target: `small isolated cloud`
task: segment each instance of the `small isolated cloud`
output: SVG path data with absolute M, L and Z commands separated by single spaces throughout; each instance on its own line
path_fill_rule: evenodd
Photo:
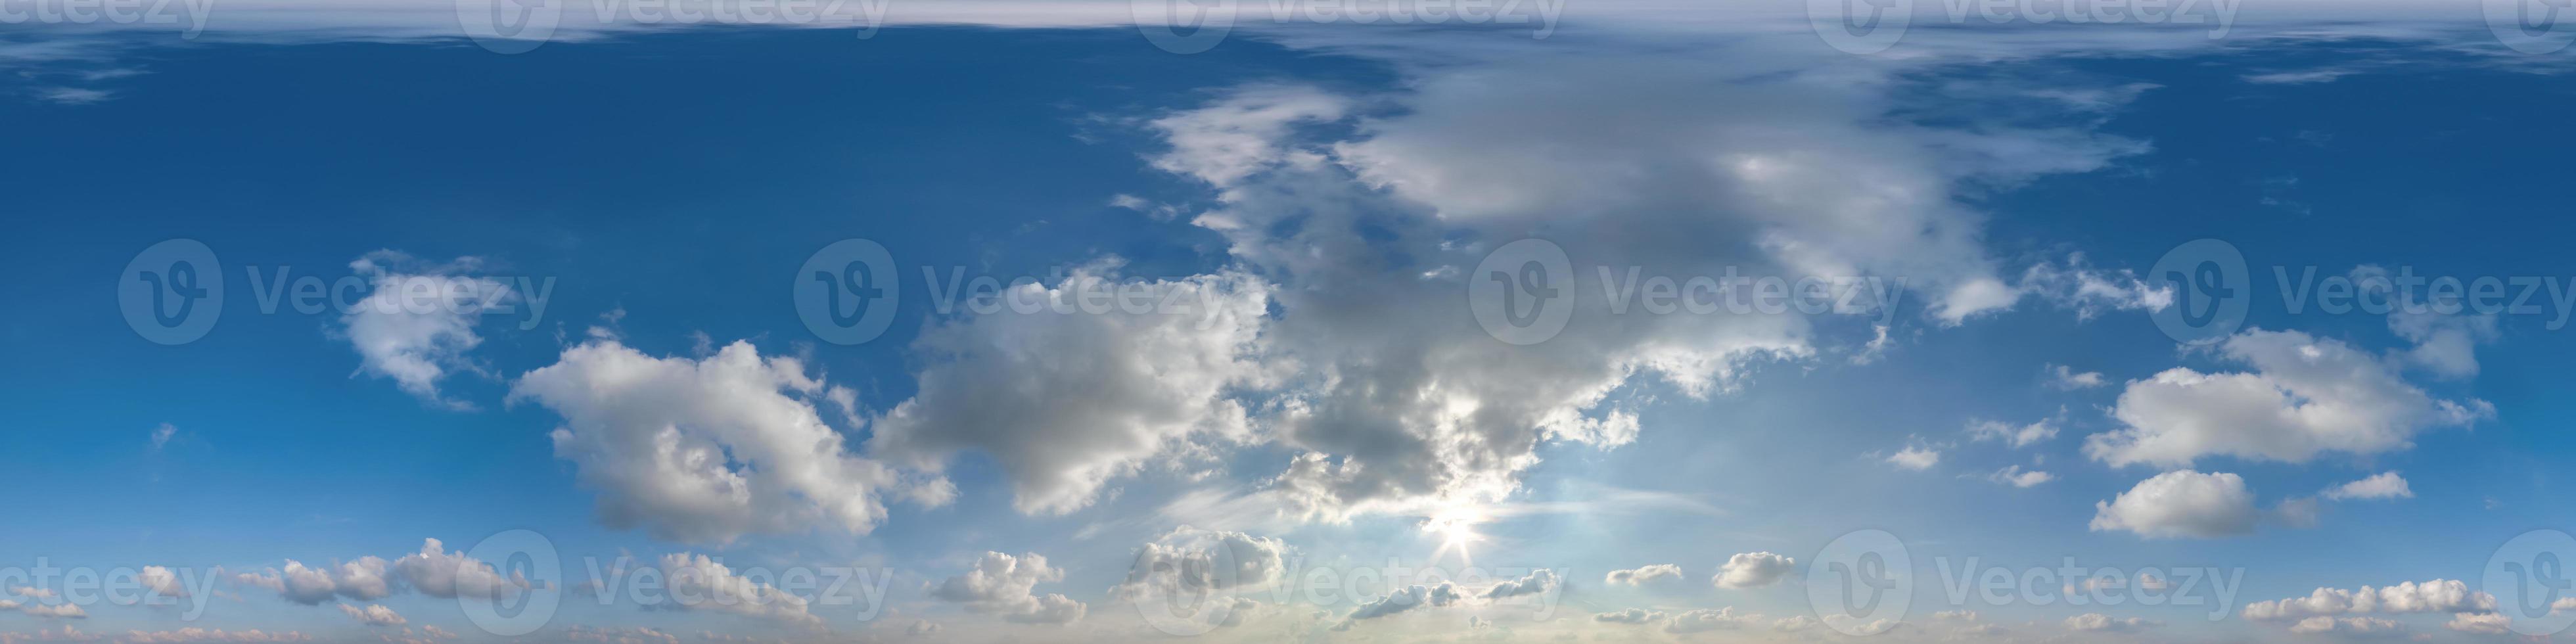
M 2073 631 L 2098 632 L 2133 632 L 2162 624 L 2160 622 L 2137 617 L 2114 618 L 2098 613 L 2087 613 L 2068 618 L 2065 622 L 2066 629 Z
M 2007 484 L 2021 488 L 2029 488 L 2055 479 L 2054 475 L 2043 471 L 2025 470 L 2016 464 L 1998 470 L 1987 477 L 1990 481 Z
M 2060 432 L 2053 418 L 2018 426 L 2002 422 L 1987 420 L 1971 421 L 1966 430 L 1973 441 L 1999 441 L 2012 448 L 2025 447 L 2054 437 Z
M 1911 445 L 1897 452 L 1884 457 L 1884 461 L 1900 468 L 1915 471 L 1924 471 L 1936 466 L 1940 459 L 1940 452 L 1928 445 Z
M 407 620 L 393 610 L 381 605 L 370 605 L 362 609 L 343 602 L 337 606 L 343 613 L 363 624 L 370 626 L 382 627 L 401 626 L 407 624 Z
M 1558 578 L 1552 570 L 1542 568 L 1534 571 L 1520 579 L 1505 581 L 1494 586 L 1481 595 L 1484 599 L 1493 600 L 1525 595 L 1539 594 L 1551 591 L 1560 586 Z
M 444 264 L 426 264 L 397 251 L 378 250 L 351 262 L 350 268 L 373 284 L 373 291 L 342 315 L 340 333 L 361 356 L 360 373 L 392 380 L 403 390 L 428 403 L 459 410 L 473 409 L 472 403 L 443 396 L 439 381 L 456 372 L 484 373 L 464 356 L 484 340 L 475 330 L 487 309 L 516 300 L 517 294 L 501 281 L 469 275 L 481 268 L 481 260 L 469 256 Z
M 150 445 L 153 450 L 162 450 L 175 436 L 179 430 L 172 424 L 164 422 L 153 429 L 150 435 Z
M 1728 630 L 1744 628 L 1757 624 L 1761 619 L 1761 615 L 1737 614 L 1731 606 L 1717 609 L 1700 609 L 1687 611 L 1671 616 L 1663 629 L 1668 633 L 1683 634 L 1719 630 Z
M 2102 373 L 2096 372 L 2077 372 L 2065 365 L 2049 364 L 2046 368 L 2050 376 L 2048 384 L 2051 388 L 2068 391 L 2101 387 L 2107 383 Z
M 1776 583 L 1794 571 L 1795 559 L 1767 552 L 1734 554 L 1711 581 L 1719 588 L 1740 589 L 1763 587 Z
M 2232 473 L 2205 473 L 2178 469 L 2145 480 L 2108 502 L 2096 502 L 2097 513 L 2088 526 L 2093 531 L 2127 530 L 2147 538 L 2197 537 L 2208 538 L 2250 534 L 2261 515 L 2254 505 L 2254 497 L 2240 476 Z
M 1442 607 L 1455 603 L 1462 595 L 1454 585 L 1447 581 L 1433 586 L 1412 585 L 1376 600 L 1364 603 L 1349 614 L 1341 624 L 1335 626 L 1335 630 L 1346 630 L 1357 621 L 1379 618 L 1404 612 L 1423 606 Z
M 2354 499 L 2359 500 L 2413 498 L 2409 482 L 2394 471 L 2374 475 L 2363 479 L 2342 484 L 2328 489 L 2321 494 L 2326 498 L 2336 500 Z
M 1676 564 L 1652 564 L 1633 569 L 1611 571 L 1605 577 L 1605 583 L 1613 584 L 1640 585 L 1662 579 L 1682 577 L 1682 569 Z
M 37 99 L 63 105 L 83 105 L 96 103 L 112 98 L 112 93 L 108 91 L 88 88 L 60 87 L 48 87 L 35 90 Z
M 2084 454 L 2114 467 L 2140 463 L 2182 468 L 2205 456 L 2233 456 L 2245 459 L 2303 463 L 2327 452 L 2366 455 L 2410 449 L 2414 435 L 2436 427 L 2463 427 L 2494 415 L 2494 407 L 2483 399 L 2439 400 L 2401 378 L 2399 366 L 2336 340 L 2316 338 L 2296 331 L 2254 330 L 2241 333 L 2220 344 L 2219 355 L 2251 366 L 2250 372 L 2204 373 L 2180 366 L 2127 385 L 2111 413 L 2127 427 L 2087 437 Z
M 1638 625 L 1662 621 L 1665 617 L 1665 613 L 1637 608 L 1627 608 L 1619 611 L 1606 613 L 1596 613 L 1593 617 L 1595 622 Z

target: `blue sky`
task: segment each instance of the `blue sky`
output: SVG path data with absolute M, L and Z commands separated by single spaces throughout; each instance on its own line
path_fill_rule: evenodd
M 542 41 L 477 39 L 445 2 L 364 12 L 286 2 L 207 11 L 201 35 L 163 24 L 56 24 L 20 17 L 1 37 L 0 116 L 16 124 L 0 162 L 10 220 L 0 465 L 15 483 L 0 539 L 0 642 L 37 641 L 1830 641 L 2560 640 L 2576 605 L 2537 554 L 2576 556 L 2557 463 L 2574 454 L 2559 386 L 2576 286 L 2555 209 L 2571 54 L 2496 37 L 2476 5 L 2285 3 L 2229 13 L 2223 39 L 2186 25 L 1944 24 L 1936 2 L 1886 51 L 1847 51 L 1799 6 L 1514 5 L 1527 24 L 1239 24 L 1203 53 L 1147 38 L 1126 4 L 840 5 L 816 24 L 682 25 L 572 17 Z M 1823 312 L 1646 311 L 1613 305 L 1630 269 L 1643 276 L 1808 278 L 1893 289 L 1893 304 Z M 885 332 L 853 342 L 800 316 L 837 241 L 881 246 L 898 294 Z M 1521 239 L 1561 252 L 1563 324 L 1523 340 L 1478 319 L 1491 267 L 1519 268 Z M 150 328 L 147 279 L 174 280 L 172 239 L 201 243 L 225 292 L 202 334 Z M 2200 306 L 2163 268 L 2196 269 L 2214 242 L 2246 265 L 2223 277 L 2246 314 L 2194 345 L 2158 326 Z M 2496 282 L 2494 304 L 2414 286 L 2399 312 L 2323 311 L 2316 286 L 2402 274 Z M 939 292 L 955 277 L 985 277 L 1060 308 L 987 307 Z M 309 311 L 264 304 L 281 274 L 340 296 Z M 1083 309 L 1080 294 L 1123 286 L 1151 304 Z M 888 7 L 883 26 L 861 33 L 844 14 Z

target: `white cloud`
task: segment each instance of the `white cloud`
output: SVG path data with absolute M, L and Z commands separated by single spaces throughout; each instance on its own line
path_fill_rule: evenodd
M 1907 470 L 1922 471 L 1935 467 L 1940 459 L 1940 452 L 1927 445 L 1910 445 L 1895 453 L 1886 456 L 1883 460 L 1888 463 Z
M 1719 588 L 1739 589 L 1763 587 L 1776 583 L 1795 571 L 1795 559 L 1767 552 L 1733 554 L 1712 579 L 1712 583 Z
M 397 251 L 386 250 L 369 253 L 349 265 L 373 285 L 374 291 L 343 313 L 340 332 L 361 356 L 360 372 L 393 380 L 401 389 L 427 402 L 457 409 L 472 409 L 471 403 L 442 397 L 438 382 L 454 371 L 483 372 L 464 356 L 484 339 L 473 330 L 489 308 L 512 301 L 518 296 L 502 281 L 467 275 L 480 268 L 480 260 L 468 256 L 443 265 L 425 265 Z
M 2408 449 L 2414 435 L 2429 428 L 2467 425 L 2493 415 L 2493 406 L 2483 400 L 2438 400 L 2404 381 L 2392 366 L 2336 340 L 2314 338 L 2298 331 L 2246 330 L 2220 345 L 2220 356 L 2252 366 L 2252 372 L 2206 374 L 2181 366 L 2129 384 L 2112 411 L 2127 427 L 2087 437 L 2086 455 L 2114 466 L 2144 463 L 2181 468 L 2204 456 L 2227 455 L 2248 459 L 2305 462 L 2326 451 L 2365 455 Z
M 1682 569 L 1676 564 L 1652 564 L 1633 569 L 1610 571 L 1605 577 L 1605 583 L 1614 584 L 1641 585 L 1661 579 L 1682 577 Z
M 1066 624 L 1080 619 L 1085 614 L 1085 605 L 1059 594 L 1035 595 L 1033 589 L 1040 582 L 1062 581 L 1064 574 L 1062 570 L 1050 567 L 1045 557 L 1032 553 L 1015 556 L 997 552 L 987 552 L 978 559 L 973 569 L 962 575 L 950 577 L 929 589 L 932 598 L 963 604 L 971 612 L 998 615 L 1011 622 L 1045 624 Z
M 2207 538 L 2251 533 L 2260 515 L 2242 478 L 2232 473 L 2204 474 L 2196 471 L 2177 470 L 2146 479 L 2109 502 L 2096 502 L 2097 513 L 2088 526 L 2092 531 L 2127 530 L 2147 538 L 2197 537 Z
M 2032 487 L 2055 479 L 2055 475 L 2042 471 L 2030 470 L 2026 471 L 2016 464 L 2000 469 L 1988 476 L 1988 480 L 1999 483 L 2009 484 L 2015 487 L 2024 488 Z
M 2404 625 L 2394 620 L 2372 617 L 2351 617 L 2339 618 L 2324 616 L 2303 619 L 2289 627 L 2289 632 L 2299 634 L 2343 633 L 2362 634 L 2372 634 L 2393 633 L 2404 630 Z
M 2493 612 L 2496 607 L 2496 599 L 2488 593 L 2471 590 L 2463 581 L 2435 579 L 2423 582 L 2405 582 L 2383 587 L 2363 586 L 2356 590 L 2319 587 L 2306 597 L 2249 603 L 2241 612 L 2246 618 L 2256 620 L 2290 620 L 2318 616 L 2357 615 L 2378 613 Z
M 172 424 L 164 422 L 157 426 L 150 434 L 150 445 L 153 450 L 161 450 L 178 434 L 178 429 Z
M 407 620 L 393 610 L 381 605 L 370 605 L 363 609 L 342 602 L 338 607 L 343 613 L 368 626 L 387 627 L 407 624 Z
M 2055 437 L 2059 431 L 2053 418 L 2019 426 L 1988 420 L 1972 421 L 1966 429 L 1973 441 L 2000 441 L 2013 448 L 2022 448 Z
M 2414 498 L 2409 482 L 2393 470 L 2332 487 L 2321 494 L 2326 498 L 2336 500 Z
M 149 631 L 131 630 L 117 636 L 118 641 L 130 644 L 175 644 L 205 642 L 244 643 L 296 642 L 310 642 L 314 639 L 297 631 L 274 632 L 257 629 L 228 631 L 223 629 L 207 629 L 195 627 L 163 631 Z
M 2052 388 L 2067 391 L 2100 387 L 2106 384 L 2103 374 L 2096 372 L 2077 372 L 2065 365 L 2050 364 L 2046 366 L 2050 376 L 2048 383 Z
M 1450 582 L 1442 582 L 1433 586 L 1412 585 L 1372 601 L 1364 602 L 1345 617 L 1341 623 L 1335 626 L 1336 630 L 1345 630 L 1358 621 L 1378 618 L 1405 612 L 1423 606 L 1442 607 L 1457 602 L 1462 596 L 1460 591 Z
M 287 600 L 306 605 L 318 605 L 335 597 L 343 597 L 362 601 L 380 599 L 390 595 L 393 587 L 388 579 L 389 562 L 379 557 L 366 556 L 324 568 L 313 568 L 293 559 L 285 560 L 283 569 L 275 568 L 236 574 L 234 583 L 274 591 Z
M 1559 579 L 1551 569 L 1540 568 L 1521 578 L 1502 582 L 1488 589 L 1481 597 L 1485 599 L 1492 600 L 1551 592 L 1561 587 Z
M 14 600 L 0 600 L 0 610 L 15 609 L 32 617 L 51 619 L 84 619 L 88 617 L 87 612 L 77 604 L 67 603 L 50 604 L 30 602 L 21 602 Z
M 662 556 L 659 566 L 669 585 L 670 606 L 686 610 L 709 610 L 806 626 L 819 627 L 822 620 L 808 611 L 809 600 L 736 574 L 728 567 L 704 555 L 685 553 L 672 553 Z
M 2137 617 L 2115 618 L 2099 613 L 2086 613 L 2066 619 L 2064 623 L 2067 629 L 2073 631 L 2108 632 L 2132 632 L 2161 624 L 2161 622 Z
M 1670 617 L 1664 628 L 1667 633 L 1683 634 L 1719 630 L 1728 630 L 1744 628 L 1755 625 L 1763 618 L 1759 615 L 1737 614 L 1731 606 L 1717 609 L 1699 609 L 1682 612 Z
M 2509 634 L 2511 627 L 2511 619 L 2503 614 L 2491 612 L 2483 613 L 2470 613 L 2465 612 L 2454 614 L 2452 619 L 2444 624 L 2445 628 L 2456 631 L 2479 634 L 2496 635 Z
M 435 538 L 426 540 L 420 551 L 394 560 L 394 569 L 411 587 L 426 595 L 443 598 L 507 598 L 530 586 L 525 578 L 515 573 L 508 577 L 501 576 L 491 565 L 461 553 L 445 553 L 441 542 Z
M 723 543 L 747 533 L 796 533 L 824 521 L 855 534 L 866 534 L 886 516 L 879 494 L 898 484 L 894 471 L 880 463 L 849 454 L 842 435 L 823 421 L 815 402 L 826 395 L 826 385 L 791 357 L 763 357 L 747 342 L 734 343 L 701 360 L 651 357 L 611 339 L 597 339 L 563 350 L 558 363 L 526 373 L 512 389 L 511 400 L 532 400 L 557 412 L 566 422 L 550 434 L 557 457 L 574 462 L 580 483 L 599 492 L 599 519 L 615 529 L 642 526 L 658 538 L 689 543 Z
M 1199 529 L 1183 526 L 1141 547 L 1125 581 L 1111 591 L 1112 596 L 1128 602 L 1148 597 L 1195 597 L 1201 594 L 1265 587 L 1285 580 L 1289 547 L 1279 540 L 1235 532 Z
M 918 394 L 874 420 L 874 435 L 867 444 L 870 454 L 935 470 L 956 450 L 972 448 L 994 456 L 1011 476 L 1015 507 L 1025 513 L 1064 514 L 1093 504 L 1107 480 L 1134 472 L 1149 458 L 1190 451 L 1192 440 L 1241 441 L 1250 438 L 1251 422 L 1243 405 L 1228 396 L 1238 389 L 1266 384 L 1262 339 L 1270 286 L 1249 274 L 1231 273 L 1149 282 L 1129 282 L 1153 307 L 1088 306 L 1086 294 L 1115 293 L 1123 288 L 1110 264 L 1083 267 L 1057 285 L 1023 284 L 1006 292 L 1004 302 L 1048 302 L 1036 312 L 1001 311 L 930 328 L 913 346 L 933 363 L 918 374 Z

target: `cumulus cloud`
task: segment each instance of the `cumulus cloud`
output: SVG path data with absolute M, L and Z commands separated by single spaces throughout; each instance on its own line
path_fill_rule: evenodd
M 481 260 L 467 256 L 446 264 L 426 264 L 394 250 L 373 251 L 349 264 L 374 287 L 372 292 L 342 315 L 340 332 L 361 357 L 360 372 L 394 381 L 401 389 L 427 402 L 457 409 L 472 409 L 471 403 L 442 397 L 438 383 L 449 374 L 460 371 L 481 373 L 464 355 L 484 340 L 474 329 L 488 309 L 514 301 L 519 296 L 504 282 L 470 275 L 481 268 Z
M 2414 498 L 2409 483 L 2396 472 L 2389 471 L 2333 487 L 2322 493 L 2325 498 L 2337 500 L 2354 499 L 2381 499 Z
M 234 581 L 237 585 L 259 588 L 279 593 L 282 598 L 305 605 L 318 605 L 335 597 L 364 601 L 381 599 L 391 594 L 393 586 L 388 577 L 391 563 L 376 556 L 366 556 L 322 568 L 311 567 L 292 559 L 286 560 L 283 567 L 235 574 Z
M 537 402 L 563 416 L 565 423 L 550 434 L 557 457 L 573 462 L 579 483 L 599 492 L 599 520 L 613 528 L 643 527 L 657 538 L 690 543 L 724 543 L 748 533 L 797 533 L 823 521 L 858 535 L 871 531 L 887 514 L 879 495 L 899 485 L 895 471 L 879 462 L 850 454 L 843 435 L 825 423 L 815 404 L 829 395 L 824 381 L 807 375 L 803 363 L 791 357 L 764 357 L 747 342 L 735 342 L 702 359 L 648 356 L 613 339 L 599 338 L 564 350 L 557 363 L 527 373 L 513 387 L 511 399 Z
M 1560 587 L 1559 579 L 1552 570 L 1542 568 L 1533 571 L 1524 577 L 1499 583 L 1487 590 L 1481 597 L 1490 600 L 1551 592 Z
M 1928 445 L 1911 445 L 1884 457 L 1883 461 L 1903 469 L 1917 471 L 1927 470 L 1937 465 L 1941 455 L 1938 450 Z
M 2298 463 L 2327 452 L 2368 455 L 2410 448 L 2414 435 L 2431 428 L 2465 426 L 2494 414 L 2493 406 L 2484 400 L 2437 400 L 2404 380 L 2391 364 L 2336 340 L 2315 338 L 2301 332 L 2254 330 L 2235 335 L 2219 345 L 2219 356 L 2252 367 L 2251 372 L 2205 373 L 2181 366 L 2129 384 L 2111 412 L 2126 427 L 2088 437 L 2083 451 L 2090 457 L 2115 466 L 2144 463 L 2167 467 L 2186 467 L 2199 458 L 2218 455 Z
M 1682 577 L 1682 569 L 1676 564 L 1652 564 L 1633 569 L 1610 571 L 1605 577 L 1605 583 L 1616 584 L 1641 585 L 1661 579 Z
M 1038 583 L 1062 581 L 1064 574 L 1063 570 L 1050 567 L 1045 557 L 1032 553 L 1015 556 L 997 552 L 987 552 L 978 559 L 973 569 L 961 575 L 947 578 L 929 589 L 929 594 L 936 599 L 963 604 L 970 612 L 998 615 L 1011 622 L 1043 624 L 1065 624 L 1081 619 L 1087 607 L 1060 594 L 1035 595 L 1033 589 Z
M 2370 614 L 2493 612 L 2497 604 L 2493 595 L 2480 591 L 2472 591 L 2463 581 L 2436 579 L 2423 582 L 2407 582 L 2381 587 L 2363 586 L 2356 590 L 2321 587 L 2304 597 L 2249 603 L 2241 612 L 2246 618 L 2256 620 L 2297 620 L 2309 617 Z
M 1285 557 L 1291 549 L 1279 540 L 1235 532 L 1199 529 L 1184 525 L 1141 547 L 1125 581 L 1111 591 L 1112 596 L 1127 602 L 1149 597 L 1192 597 L 1244 588 L 1261 588 L 1284 580 L 1287 570 Z
M 370 605 L 362 609 L 345 603 L 338 605 L 339 610 L 364 625 L 380 627 L 400 626 L 407 623 L 406 619 L 391 609 L 380 605 Z
M 2068 391 L 2101 387 L 2106 384 L 2103 374 L 2096 372 L 2078 372 L 2065 365 L 2049 364 L 2046 368 L 2050 376 L 2048 383 L 2051 388 Z
M 518 573 L 505 577 L 490 565 L 461 553 L 447 553 L 438 539 L 425 539 L 422 550 L 395 560 L 393 567 L 411 587 L 426 595 L 443 598 L 506 598 L 528 588 L 530 583 Z
M 2208 538 L 2250 534 L 2261 515 L 2241 476 L 2230 473 L 2206 474 L 2189 470 L 2177 470 L 2146 479 L 2108 502 L 2096 502 L 2096 514 L 2088 527 L 2094 531 L 2127 530 L 2147 538 L 2199 537 Z
M 1767 552 L 1733 554 L 1712 579 L 1713 584 L 1720 588 L 1741 589 L 1762 587 L 1776 583 L 1795 571 L 1795 559 Z
M 1172 280 L 1121 282 L 1108 264 L 1083 267 L 1058 284 L 1023 283 L 1004 292 L 1003 302 L 1045 302 L 1033 312 L 1005 309 L 928 329 L 913 346 L 933 363 L 918 374 L 918 393 L 876 419 L 868 448 L 873 455 L 935 470 L 956 450 L 975 449 L 998 459 L 1012 480 L 1015 508 L 1028 513 L 1063 514 L 1089 506 L 1109 479 L 1136 471 L 1149 458 L 1186 451 L 1194 438 L 1236 443 L 1250 438 L 1251 424 L 1244 406 L 1228 394 L 1266 383 L 1262 339 L 1270 286 L 1249 274 L 1227 273 Z M 1142 295 L 1143 307 L 1089 305 L 1087 294 L 1115 293 L 1124 287 Z
M 2499 635 L 2509 634 L 2511 627 L 2511 619 L 2500 613 L 2457 613 L 2443 626 L 2451 630 L 2476 634 Z
M 669 585 L 670 606 L 683 610 L 709 610 L 812 627 L 821 626 L 821 618 L 808 611 L 809 600 L 736 574 L 732 569 L 704 555 L 688 553 L 672 553 L 662 556 L 659 566 Z

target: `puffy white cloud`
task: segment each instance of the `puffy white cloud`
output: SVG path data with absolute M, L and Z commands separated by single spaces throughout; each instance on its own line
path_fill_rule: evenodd
M 2109 502 L 2096 502 L 2096 515 L 2088 526 L 2093 531 L 2127 530 L 2147 538 L 2193 537 L 2208 538 L 2251 533 L 2261 515 L 2241 476 L 2231 473 L 2206 474 L 2189 470 L 2177 470 L 2146 479 Z
M 1012 622 L 1046 624 L 1065 624 L 1081 619 L 1086 609 L 1085 605 L 1059 594 L 1035 595 L 1033 589 L 1039 583 L 1063 580 L 1064 571 L 1049 566 L 1045 557 L 1032 553 L 1015 556 L 997 552 L 988 552 L 978 558 L 974 568 L 962 575 L 947 578 L 929 589 L 929 594 L 936 599 L 963 604 L 971 612 L 999 615 Z
M 2252 330 L 2237 334 L 2219 345 L 2220 356 L 2252 366 L 2252 372 L 2203 373 L 2181 366 L 2129 384 L 2112 411 L 2127 427 L 2087 437 L 2086 455 L 2114 466 L 2141 463 L 2181 468 L 2204 456 L 2229 455 L 2248 459 L 2305 462 L 2326 451 L 2365 455 L 2407 449 L 2416 433 L 2435 427 L 2465 426 L 2493 415 L 2493 405 L 2481 400 L 2443 401 L 2406 382 L 2391 364 L 2336 340 L 2315 338 L 2300 332 Z
M 235 584 L 274 591 L 289 601 L 309 605 L 318 605 L 335 597 L 343 597 L 362 601 L 380 599 L 391 594 L 392 585 L 387 577 L 390 563 L 380 557 L 366 556 L 325 568 L 314 568 L 292 559 L 286 560 L 283 568 L 270 568 L 260 571 L 239 573 L 234 576 Z
M 2444 624 L 2445 628 L 2456 631 L 2479 634 L 2498 635 L 2508 634 L 2511 629 L 2511 619 L 2500 613 L 2454 613 L 2452 619 Z
M 343 602 L 337 606 L 343 613 L 365 625 L 383 627 L 406 625 L 407 620 L 393 610 L 381 605 L 370 605 L 362 609 Z
M 2138 617 L 2120 618 L 2113 618 L 2100 613 L 2087 613 L 2068 618 L 2064 623 L 2066 628 L 2073 631 L 2108 632 L 2132 632 L 2161 624 L 2161 622 Z
M 2330 488 L 2321 495 L 2327 498 L 2337 500 L 2352 499 L 2378 499 L 2413 498 L 2413 494 L 2407 480 L 2394 471 L 2385 472 Z
M 1424 606 L 1443 607 L 1454 603 L 1462 597 L 1460 591 L 1450 582 L 1442 582 L 1433 586 L 1414 585 L 1398 590 L 1376 600 L 1363 603 L 1346 616 L 1336 629 L 1346 629 L 1354 622 L 1393 615 Z
M 1927 445 L 1909 445 L 1899 451 L 1884 457 L 1883 461 L 1903 469 L 1918 471 L 1928 470 L 1938 464 L 1941 453 L 1936 449 Z
M 1641 585 L 1661 579 L 1682 577 L 1682 569 L 1676 564 L 1652 564 L 1633 569 L 1610 571 L 1605 577 L 1605 583 L 1616 584 Z
M 2017 465 L 2011 465 L 1996 471 L 1988 476 L 1988 480 L 1999 483 L 2009 484 L 2015 487 L 2026 488 L 2035 486 L 2055 479 L 2054 475 L 2043 471 L 2031 470 L 2025 470 Z
M 2311 617 L 2379 613 L 2490 612 L 2495 611 L 2496 599 L 2488 593 L 2471 590 L 2463 581 L 2435 579 L 2423 582 L 2405 582 L 2383 587 L 2363 586 L 2356 590 L 2319 587 L 2306 597 L 2249 603 L 2241 612 L 2246 618 L 2257 620 L 2285 620 Z
M 189 596 L 187 589 L 177 574 L 169 568 L 160 566 L 143 566 L 135 577 L 145 590 L 159 596 L 175 598 Z
M 446 553 L 439 539 L 425 539 L 421 551 L 394 560 L 394 569 L 411 587 L 426 595 L 443 598 L 505 598 L 529 587 L 529 582 L 516 572 L 506 578 L 488 564 L 461 553 Z
M 736 574 L 732 569 L 704 555 L 672 552 L 661 557 L 659 567 L 668 582 L 669 605 L 682 610 L 709 610 L 806 626 L 821 626 L 821 619 L 808 611 L 809 600 Z
M 1128 602 L 1151 596 L 1191 597 L 1243 588 L 1260 588 L 1284 580 L 1287 570 L 1285 557 L 1290 550 L 1282 541 L 1235 532 L 1200 529 L 1184 526 L 1142 546 L 1124 582 L 1112 589 L 1112 596 Z
M 823 520 L 857 535 L 869 532 L 886 516 L 879 494 L 899 484 L 891 467 L 849 453 L 842 435 L 823 421 L 815 402 L 829 394 L 823 381 L 807 375 L 801 362 L 791 357 L 763 357 L 748 342 L 735 342 L 702 359 L 651 357 L 611 339 L 596 339 L 564 350 L 557 363 L 527 373 L 512 387 L 511 400 L 532 400 L 560 414 L 566 422 L 550 434 L 557 457 L 574 462 L 580 483 L 599 492 L 599 518 L 612 528 L 644 527 L 657 538 L 690 543 L 724 543 L 747 533 L 800 532 Z
M 79 605 L 69 603 L 50 604 L 12 600 L 0 600 L 0 610 L 15 609 L 31 617 L 54 619 L 83 619 L 89 616 Z
M 1108 479 L 1136 471 L 1147 458 L 1185 451 L 1193 438 L 1241 442 L 1252 434 L 1246 409 L 1228 395 L 1240 388 L 1265 385 L 1262 339 L 1270 286 L 1249 274 L 1228 273 L 1158 281 L 1120 281 L 1111 264 L 1084 267 L 1055 285 L 1025 283 L 1005 291 L 1002 302 L 1047 303 L 1031 312 L 1003 309 L 928 329 L 913 346 L 932 362 L 918 376 L 918 394 L 875 419 L 870 454 L 935 470 L 954 451 L 971 448 L 992 455 L 1011 476 L 1015 508 L 1028 513 L 1062 514 L 1088 506 Z M 1090 298 L 1124 290 L 1142 295 L 1132 307 Z
M 1753 552 L 1733 555 L 1712 579 L 1713 584 L 1720 588 L 1740 589 L 1762 587 L 1776 583 L 1795 571 L 1795 559 L 1767 552 Z
M 518 296 L 505 282 L 466 275 L 481 268 L 479 259 L 468 257 L 443 265 L 427 265 L 399 252 L 387 250 L 369 253 L 349 265 L 373 285 L 374 291 L 343 314 L 341 332 L 361 357 L 360 372 L 393 380 L 402 390 L 428 402 L 459 409 L 472 409 L 471 403 L 443 398 L 438 388 L 440 380 L 454 371 L 482 372 L 463 355 L 483 342 L 474 329 L 488 308 L 512 301 Z

